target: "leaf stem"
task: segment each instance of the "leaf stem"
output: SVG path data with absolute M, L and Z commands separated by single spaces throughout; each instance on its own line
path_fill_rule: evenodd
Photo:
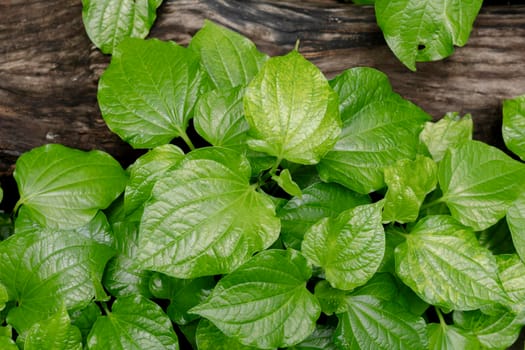
M 184 141 L 187 145 L 191 151 L 195 149 L 195 146 L 193 144 L 185 131 L 181 131 L 180 134 L 180 136 Z
M 106 302 L 100 302 L 100 304 L 102 308 L 106 315 L 110 315 L 111 313 L 108 308 Z
M 439 307 L 434 307 L 437 315 L 440 321 L 440 323 L 442 326 L 446 326 L 447 325 L 445 320 L 444 319 L 443 315 Z
M 276 175 L 277 168 L 278 168 L 282 160 L 282 158 L 277 158 L 276 161 L 269 172 L 269 173 L 271 176 Z
M 443 197 L 437 199 L 422 205 L 420 208 L 420 211 L 425 210 L 432 207 L 437 205 L 443 202 Z

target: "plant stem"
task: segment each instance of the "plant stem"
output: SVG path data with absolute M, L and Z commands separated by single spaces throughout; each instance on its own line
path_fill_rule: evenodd
M 269 174 L 273 176 L 274 175 L 276 175 L 277 168 L 278 168 L 282 160 L 282 158 L 277 158 L 276 162 L 275 162 L 270 171 Z
M 100 304 L 102 307 L 102 308 L 106 315 L 110 315 L 111 313 L 108 308 L 106 302 L 100 302 Z
M 193 144 L 185 131 L 181 131 L 180 133 L 180 137 L 182 138 L 189 148 L 190 150 L 194 150 L 195 148 L 195 146 Z
M 422 205 L 420 208 L 420 211 L 425 210 L 439 204 L 443 202 L 443 197 L 442 197 L 438 199 L 437 199 Z
M 438 317 L 440 321 L 440 323 L 442 326 L 446 326 L 447 325 L 445 320 L 444 319 L 444 318 L 441 311 L 438 306 L 437 308 L 436 306 L 434 307 Z

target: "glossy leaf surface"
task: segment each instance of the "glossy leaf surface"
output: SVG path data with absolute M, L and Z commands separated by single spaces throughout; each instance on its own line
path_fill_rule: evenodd
M 517 155 L 523 160 L 525 160 L 525 95 L 513 99 L 505 100 L 503 104 L 503 120 L 502 133 L 505 144 L 507 148 Z

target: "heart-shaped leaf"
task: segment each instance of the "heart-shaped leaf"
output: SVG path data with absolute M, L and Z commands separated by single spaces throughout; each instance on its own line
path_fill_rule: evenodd
M 24 345 L 24 350 L 40 350 L 44 349 L 63 350 L 82 350 L 82 341 L 81 334 L 78 328 L 72 325 L 68 313 L 64 307 L 54 315 L 47 319 L 33 325 L 27 334 Z

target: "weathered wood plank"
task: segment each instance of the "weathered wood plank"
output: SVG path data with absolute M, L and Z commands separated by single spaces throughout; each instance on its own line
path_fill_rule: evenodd
M 448 111 L 471 112 L 475 118 L 477 138 L 500 145 L 501 100 L 525 93 L 525 5 L 485 7 L 478 18 L 469 43 L 447 60 L 419 65 L 418 73 L 412 73 L 401 64 L 388 49 L 376 24 L 372 8 L 339 3 L 334 0 L 282 1 L 277 0 L 253 1 L 225 0 L 169 0 L 159 10 L 159 18 L 150 36 L 187 43 L 206 17 L 233 29 L 251 38 L 262 51 L 274 56 L 291 50 L 297 39 L 301 39 L 301 52 L 331 77 L 348 68 L 356 66 L 372 66 L 388 74 L 396 91 L 416 103 L 437 118 Z M 90 43 L 84 31 L 81 19 L 81 5 L 79 0 L 50 1 L 38 0 L 0 0 L 0 174 L 9 174 L 16 159 L 21 153 L 44 143 L 57 142 L 84 149 L 98 148 L 108 151 L 121 160 L 131 159 L 137 154 L 109 131 L 100 117 L 96 101 L 96 86 L 99 75 L 108 63 L 109 57 L 100 54 Z

